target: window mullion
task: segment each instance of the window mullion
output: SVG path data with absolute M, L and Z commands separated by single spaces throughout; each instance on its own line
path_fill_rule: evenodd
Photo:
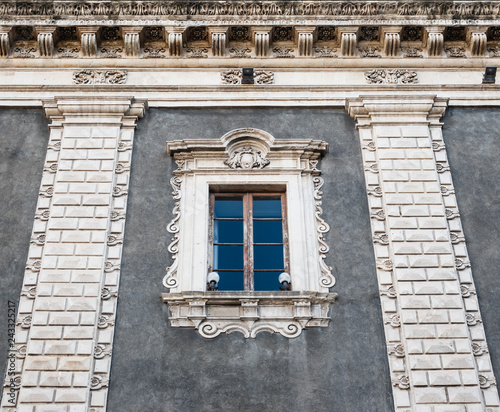
M 244 290 L 250 291 L 254 290 L 254 285 L 253 272 L 254 268 L 253 262 L 254 258 L 253 253 L 253 238 L 252 199 L 251 194 L 247 193 L 243 197 L 244 217 Z

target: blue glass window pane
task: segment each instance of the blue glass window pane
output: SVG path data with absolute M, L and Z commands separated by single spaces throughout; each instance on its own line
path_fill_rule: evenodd
M 214 204 L 214 218 L 243 218 L 243 201 L 241 198 L 229 199 L 217 199 L 216 197 Z
M 214 245 L 214 265 L 213 270 L 224 269 L 243 269 L 243 246 L 224 246 Z
M 254 289 L 257 291 L 275 291 L 280 290 L 281 285 L 279 282 L 279 276 L 281 272 L 280 271 L 276 272 L 254 272 Z
M 243 221 L 234 221 L 214 220 L 214 243 L 243 243 Z
M 253 218 L 281 218 L 281 202 L 280 198 L 274 198 L 270 197 L 272 198 L 262 199 L 254 198 L 253 203 Z
M 253 229 L 254 243 L 283 243 L 282 221 L 264 221 L 254 220 L 253 225 Z
M 244 290 L 243 276 L 243 272 L 218 272 L 220 277 L 218 284 L 218 291 Z
M 254 245 L 254 269 L 273 269 L 282 270 L 284 269 L 283 246 L 258 246 Z

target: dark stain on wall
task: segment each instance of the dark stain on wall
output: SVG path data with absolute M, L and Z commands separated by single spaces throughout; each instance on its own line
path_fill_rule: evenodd
M 359 140 L 354 123 L 343 110 L 327 108 L 302 109 L 235 108 L 227 109 L 150 109 L 138 123 L 134 145 L 112 366 L 107 410 L 112 412 L 141 411 L 304 411 L 327 412 L 363 411 L 384 412 L 393 410 L 392 393 L 377 282 Z M 219 138 L 230 130 L 244 127 L 260 128 L 278 138 L 303 138 L 322 139 L 330 143 L 330 153 L 320 162 L 325 181 L 323 202 L 324 216 L 332 228 L 326 237 L 331 249 L 326 260 L 337 279 L 338 300 L 330 309 L 332 320 L 329 327 L 304 330 L 298 338 L 291 340 L 276 334 L 261 333 L 254 339 L 246 339 L 239 333 L 220 336 L 212 340 L 203 339 L 194 329 L 171 328 L 168 319 L 168 308 L 161 300 L 161 293 L 165 291 L 161 282 L 171 258 L 166 249 L 172 237 L 165 229 L 172 216 L 173 203 L 169 181 L 175 163 L 166 153 L 166 140 L 193 138 Z
M 41 109 L 9 109 L 1 108 L 0 113 L 0 243 L 0 315 L 0 372 L 3 380 L 9 347 L 8 342 L 8 301 L 14 302 L 17 308 L 22 287 L 25 266 L 27 258 L 43 167 L 49 137 L 48 122 Z
M 494 370 L 498 376 L 500 372 L 500 325 L 499 321 L 500 307 L 500 146 L 500 108 L 463 108 L 455 107 L 447 109 L 444 119 L 443 133 L 465 237 L 482 317 Z

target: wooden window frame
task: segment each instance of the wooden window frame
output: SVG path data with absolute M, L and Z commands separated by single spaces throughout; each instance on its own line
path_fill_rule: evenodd
M 282 240 L 283 252 L 284 272 L 290 273 L 289 260 L 288 235 L 286 192 L 256 192 L 252 191 L 244 192 L 216 192 L 212 191 L 210 194 L 209 216 L 210 220 L 209 225 L 209 248 L 208 255 L 209 259 L 208 272 L 213 271 L 214 245 L 214 225 L 215 219 L 214 215 L 215 201 L 215 197 L 234 198 L 241 198 L 243 201 L 243 278 L 243 291 L 254 291 L 254 271 L 255 273 L 253 250 L 254 246 L 253 235 L 253 197 L 279 197 L 281 202 L 281 217 L 283 241 Z M 277 271 L 277 270 L 258 270 L 262 272 L 267 271 Z

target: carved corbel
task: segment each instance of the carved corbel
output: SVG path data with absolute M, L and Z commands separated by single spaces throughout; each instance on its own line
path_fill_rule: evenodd
M 0 57 L 8 57 L 10 49 L 11 44 L 10 35 L 11 28 L 9 27 L 0 27 Z
M 427 51 L 429 57 L 437 57 L 441 56 L 443 50 L 444 38 L 443 33 L 444 29 L 440 27 L 429 27 L 426 29 L 427 33 Z
M 258 57 L 267 57 L 269 53 L 270 36 L 271 28 L 269 27 L 260 27 L 252 29 L 253 36 L 252 36 L 255 49 L 255 55 Z
M 228 29 L 224 27 L 209 27 L 209 37 L 211 40 L 212 49 L 212 53 L 214 57 L 221 57 L 225 56 L 227 39 L 227 33 Z
M 357 41 L 357 35 L 358 27 L 342 27 L 338 29 L 340 35 L 341 49 L 341 53 L 343 57 L 354 57 L 356 53 Z
M 298 55 L 304 57 L 309 57 L 313 55 L 313 44 L 314 44 L 316 28 L 314 27 L 300 27 L 295 30 L 296 35 L 296 39 L 298 47 Z
M 388 27 L 383 29 L 384 48 L 384 52 L 387 57 L 395 57 L 398 55 L 400 47 L 400 37 L 401 27 Z
M 479 27 L 469 27 L 467 35 L 467 43 L 468 43 L 471 56 L 480 57 L 485 55 L 487 43 L 487 37 L 486 32 L 487 28 L 485 27 L 477 28 Z
M 54 38 L 56 29 L 55 27 L 36 27 L 38 49 L 41 57 L 51 57 L 53 56 L 55 40 Z
M 171 57 L 178 57 L 182 56 L 183 38 L 185 30 L 184 28 L 174 27 L 167 27 L 166 30 L 168 34 L 168 41 L 169 53 Z
M 140 33 L 143 27 L 137 27 L 123 27 L 122 29 L 123 33 L 125 54 L 128 57 L 139 57 L 140 51 Z
M 98 26 L 89 26 L 87 27 L 79 27 L 78 30 L 81 40 L 81 48 L 83 57 L 95 57 L 97 52 L 97 36 Z

